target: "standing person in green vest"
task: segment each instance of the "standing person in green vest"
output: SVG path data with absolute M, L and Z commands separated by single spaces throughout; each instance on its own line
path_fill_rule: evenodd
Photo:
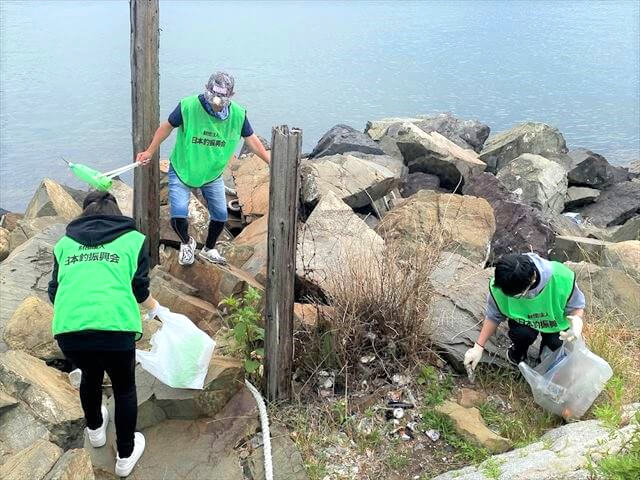
M 174 128 L 178 128 L 176 142 L 170 157 L 169 180 L 169 200 L 172 227 L 182 242 L 178 260 L 181 265 L 191 265 L 195 259 L 196 240 L 188 234 L 188 206 L 191 188 L 200 188 L 207 204 L 210 220 L 206 242 L 199 255 L 203 259 L 215 263 L 227 263 L 215 247 L 227 219 L 227 209 L 224 183 L 222 173 L 235 152 L 239 142 L 242 137 L 249 149 L 266 163 L 270 163 L 270 154 L 264 147 L 249 123 L 245 108 L 231 100 L 235 92 L 233 77 L 227 73 L 219 72 L 212 75 L 205 87 L 205 93 L 183 98 L 167 120 L 160 125 L 146 151 L 138 153 L 136 161 L 146 165 L 165 139 L 170 135 Z
M 117 441 L 116 476 L 128 476 L 145 450 L 145 436 L 135 431 L 137 416 L 137 402 L 134 370 L 135 364 L 135 343 L 142 335 L 142 325 L 138 303 L 148 309 L 152 318 L 163 308 L 149 293 L 149 253 L 145 236 L 136 230 L 134 219 L 122 215 L 114 197 L 110 193 L 93 191 L 84 199 L 82 215 L 67 225 L 66 234 L 54 246 L 54 267 L 48 289 L 49 297 L 54 306 L 53 334 L 65 356 L 81 370 L 80 398 L 86 421 L 88 438 L 93 448 L 105 445 L 109 414 L 102 402 L 102 385 L 105 370 L 111 379 L 115 401 L 115 422 Z
M 486 342 L 495 332 L 500 323 L 507 320 L 509 328 L 508 332 L 512 345 L 507 352 L 507 359 L 515 365 L 526 359 L 528 350 L 540 334 L 541 338 L 539 358 L 549 351 L 555 351 L 561 346 L 563 341 L 573 341 L 582 335 L 585 298 L 575 281 L 575 273 L 563 264 L 546 260 L 533 253 L 526 254 L 509 254 L 499 259 L 495 268 L 495 277 L 491 280 L 487 300 L 486 317 L 475 345 L 465 353 L 464 366 L 474 370 L 482 356 Z

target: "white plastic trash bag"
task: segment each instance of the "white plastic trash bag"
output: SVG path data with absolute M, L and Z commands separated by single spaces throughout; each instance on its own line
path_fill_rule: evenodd
M 519 363 L 519 368 L 524 377 L 531 387 L 535 402 L 546 410 L 563 417 L 567 420 L 572 419 L 579 419 L 588 410 L 613 374 L 612 370 L 607 362 L 589 350 L 582 339 L 578 339 L 573 342 L 564 342 L 562 347 L 551 353 L 536 367 L 532 368 L 524 362 Z
M 136 359 L 144 369 L 167 385 L 174 388 L 202 389 L 208 370 L 215 343 L 207 334 L 198 328 L 185 316 L 163 308 L 156 314 L 162 322 L 162 326 L 151 338 L 151 351 L 136 350 Z

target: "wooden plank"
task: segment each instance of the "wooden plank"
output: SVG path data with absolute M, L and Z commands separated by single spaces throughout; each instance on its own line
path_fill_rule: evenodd
M 139 152 L 144 151 L 150 143 L 159 124 L 159 11 L 158 0 L 130 0 L 131 44 L 130 58 L 131 62 L 131 90 L 133 150 L 134 156 Z M 149 165 L 134 170 L 134 201 L 133 210 L 137 228 L 147 235 L 151 259 L 151 268 L 159 262 L 160 207 L 159 190 L 159 154 L 157 151 Z
M 299 170 L 301 150 L 302 133 L 300 129 L 290 129 L 286 126 L 272 128 L 268 232 L 268 248 L 265 317 L 266 317 L 265 360 L 265 382 L 267 399 L 272 402 L 290 400 L 292 395 L 293 342 L 293 322 L 294 288 L 296 260 L 296 230 L 299 195 Z

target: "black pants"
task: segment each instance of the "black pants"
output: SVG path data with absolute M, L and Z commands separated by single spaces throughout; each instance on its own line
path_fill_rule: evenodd
M 102 425 L 101 407 L 102 403 L 102 383 L 105 370 L 111 379 L 115 400 L 115 423 L 117 439 L 117 448 L 120 458 L 129 457 L 133 451 L 135 430 L 137 417 L 137 400 L 134 369 L 135 365 L 135 350 L 115 351 L 73 351 L 64 351 L 65 356 L 82 370 L 80 393 L 81 402 L 88 428 L 94 430 Z
M 548 347 L 551 351 L 555 351 L 563 344 L 559 337 L 559 332 L 551 333 L 542 333 L 532 328 L 509 319 L 508 323 L 509 327 L 508 335 L 512 343 L 510 350 L 510 354 L 513 360 L 517 363 L 526 359 L 528 349 L 535 341 L 539 334 L 541 335 L 541 341 L 538 358 L 544 346 Z

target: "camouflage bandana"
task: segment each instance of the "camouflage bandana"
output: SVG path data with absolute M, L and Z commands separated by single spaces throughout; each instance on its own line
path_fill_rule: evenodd
M 210 76 L 209 80 L 205 86 L 204 96 L 207 102 L 212 106 L 220 106 L 226 108 L 230 105 L 230 100 L 234 93 L 234 78 L 229 74 L 222 72 L 218 72 Z M 220 98 L 220 103 L 217 105 L 213 102 L 216 97 Z

